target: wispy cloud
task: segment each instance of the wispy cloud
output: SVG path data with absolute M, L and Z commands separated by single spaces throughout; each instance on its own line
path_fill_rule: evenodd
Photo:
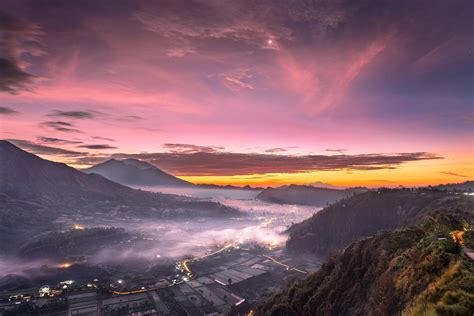
M 100 140 L 111 141 L 117 141 L 114 139 L 100 136 L 94 136 L 90 138 Z
M 167 149 L 172 153 L 181 153 L 185 154 L 200 153 L 215 153 L 219 151 L 224 149 L 223 147 L 215 146 L 202 146 L 190 144 L 176 144 L 166 143 L 168 144 L 163 144 L 163 148 Z
M 74 133 L 81 133 L 83 132 L 79 130 L 74 128 L 74 124 L 68 122 L 60 121 L 48 121 L 40 123 L 40 126 L 45 127 L 51 128 L 57 131 L 63 132 Z
M 290 149 L 293 149 L 298 147 L 292 146 L 290 147 L 282 147 L 270 148 L 264 151 L 267 153 L 273 153 L 286 152 Z
M 116 149 L 117 147 L 106 144 L 87 144 L 83 145 L 76 146 L 79 148 L 84 148 L 96 150 L 105 149 Z
M 120 117 L 116 120 L 121 121 L 131 122 L 136 121 L 143 120 L 144 118 L 140 116 L 136 115 L 128 115 Z
M 19 93 L 22 90 L 28 89 L 33 80 L 34 76 L 25 70 L 20 60 L 21 53 L 28 52 L 32 56 L 43 54 L 39 46 L 38 38 L 41 33 L 37 26 L 31 24 L 23 20 L 18 19 L 3 12 L 0 12 L 0 31 L 1 35 L 0 44 L 0 92 L 5 92 L 13 94 Z
M 97 117 L 98 112 L 86 111 L 67 111 L 53 110 L 46 116 L 55 117 L 64 117 L 74 119 L 93 119 Z
M 326 152 L 333 152 L 337 153 L 342 154 L 348 150 L 346 149 L 325 149 Z
M 439 172 L 442 174 L 454 176 L 459 177 L 465 178 L 469 178 L 469 176 L 460 174 L 453 172 L 446 171 L 444 172 Z
M 58 138 L 48 137 L 37 137 L 37 140 L 42 143 L 59 144 L 78 144 L 82 143 L 82 141 L 72 140 L 67 140 Z
M 269 44 L 267 39 L 288 38 L 292 36 L 287 27 L 274 23 L 263 23 L 261 19 L 264 13 L 259 13 L 265 8 L 258 8 L 258 5 L 248 5 L 226 6 L 211 2 L 193 3 L 191 11 L 188 4 L 179 4 L 167 6 L 157 6 L 153 4 L 147 4 L 144 9 L 135 13 L 134 18 L 141 23 L 145 29 L 171 39 L 181 46 L 170 49 L 168 55 L 179 56 L 196 52 L 199 46 L 198 42 L 206 40 L 230 40 L 238 42 L 244 45 L 261 49 L 279 50 L 279 46 L 277 42 Z M 183 46 L 187 50 L 179 50 Z
M 0 115 L 14 115 L 19 114 L 19 112 L 11 108 L 7 107 L 0 107 Z
M 14 139 L 6 139 L 10 142 L 23 149 L 27 151 L 35 154 L 46 155 L 58 156 L 73 157 L 77 157 L 85 155 L 85 152 L 80 152 L 62 149 L 62 148 L 48 146 L 35 143 L 26 140 Z
M 131 154 L 123 153 L 100 157 L 95 156 L 90 159 L 86 157 L 80 159 L 77 163 L 86 164 L 96 163 L 112 157 L 117 158 L 135 158 L 144 160 L 176 175 L 187 175 L 191 176 L 214 175 L 226 176 L 277 173 L 295 173 L 315 171 L 360 170 L 368 171 L 373 170 L 394 169 L 406 163 L 425 160 L 444 159 L 440 156 L 425 152 L 382 154 L 340 155 L 292 155 L 225 152 L 221 149 L 217 150 L 211 146 L 184 145 L 186 146 L 170 146 L 174 149 L 170 152 Z

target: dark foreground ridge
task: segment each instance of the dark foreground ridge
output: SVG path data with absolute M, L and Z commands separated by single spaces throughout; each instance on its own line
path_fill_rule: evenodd
M 474 308 L 474 264 L 466 255 L 463 248 L 464 239 L 473 239 L 471 229 L 474 217 L 473 210 L 454 209 L 439 211 L 427 216 L 423 224 L 398 231 L 383 232 L 373 237 L 366 238 L 352 244 L 340 253 L 329 258 L 322 266 L 320 270 L 304 280 L 296 282 L 280 293 L 275 295 L 260 305 L 256 315 L 471 315 Z

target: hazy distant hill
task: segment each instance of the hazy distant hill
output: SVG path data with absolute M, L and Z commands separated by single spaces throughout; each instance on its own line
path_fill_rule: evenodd
M 473 192 L 474 192 L 474 181 L 464 181 L 466 182 L 459 183 L 455 183 L 439 185 L 434 188 L 436 188 L 441 190 L 454 191 Z
M 255 192 L 264 190 L 264 188 L 260 187 L 251 187 L 250 185 L 246 185 L 241 187 L 240 186 L 228 185 L 224 185 L 206 184 L 195 184 L 195 187 L 205 189 L 211 189 L 238 190 L 242 190 L 257 191 Z
M 385 232 L 353 243 L 342 252 L 326 260 L 319 271 L 302 280 L 291 285 L 282 292 L 265 301 L 257 310 L 256 315 L 406 315 L 471 315 L 474 308 L 474 266 L 464 254 L 460 246 L 454 242 L 450 235 L 452 230 L 462 230 L 467 222 L 472 224 L 473 216 L 472 209 L 460 210 L 450 209 L 435 213 L 426 218 L 423 225 L 407 228 L 401 231 Z
M 472 198 L 463 195 L 446 193 L 437 190 L 423 189 L 414 190 L 406 189 L 381 189 L 374 191 L 369 191 L 353 196 L 332 204 L 303 222 L 292 226 L 289 230 L 290 234 L 287 244 L 288 249 L 292 251 L 313 253 L 319 255 L 325 255 L 332 251 L 341 249 L 359 238 L 372 235 L 379 231 L 398 228 L 410 224 L 418 223 L 427 212 L 441 208 L 461 205 L 467 207 L 472 207 Z
M 308 205 L 322 207 L 342 199 L 368 190 L 364 188 L 353 188 L 340 190 L 336 189 L 324 188 L 301 185 L 290 185 L 276 188 L 268 188 L 261 192 L 256 198 L 263 201 L 282 204 L 293 204 Z
M 127 159 L 121 160 L 111 159 L 87 169 L 82 170 L 83 172 L 91 174 L 92 173 L 101 175 L 110 180 L 126 185 L 149 186 L 185 187 L 193 186 L 193 184 L 175 177 L 165 172 L 146 162 L 135 159 Z

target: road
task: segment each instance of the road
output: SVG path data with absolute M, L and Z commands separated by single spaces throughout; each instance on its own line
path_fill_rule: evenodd
M 192 258 L 187 258 L 180 262 L 179 265 L 182 266 L 185 271 L 191 276 L 192 272 L 189 267 L 188 263 L 191 262 L 200 260 L 209 257 L 213 256 L 222 252 L 235 246 L 235 243 L 230 243 L 228 244 L 227 244 L 223 247 L 211 253 L 196 257 Z
M 196 257 L 192 258 L 187 258 L 180 262 L 179 265 L 183 267 L 183 269 L 187 272 L 189 277 L 193 276 L 192 275 L 192 272 L 188 264 L 190 262 L 196 261 L 209 257 L 213 256 L 222 252 L 235 246 L 235 243 L 231 243 L 227 244 L 223 247 L 211 253 Z M 113 294 L 119 295 L 123 295 L 140 293 L 159 289 L 176 285 L 181 283 L 183 282 L 178 282 L 180 283 L 176 283 L 159 287 L 143 289 L 131 291 L 114 291 Z
M 211 253 L 196 257 L 192 258 L 187 258 L 181 261 L 178 266 L 182 267 L 184 271 L 188 274 L 189 278 L 192 278 L 193 273 L 189 266 L 189 262 L 193 262 L 216 255 L 236 246 L 236 243 L 229 243 L 221 248 Z M 293 271 L 304 274 L 308 274 L 308 272 L 297 268 L 296 267 L 292 267 L 268 255 L 261 255 L 270 260 L 274 263 L 285 268 L 290 271 Z M 160 287 L 143 289 L 131 291 L 114 291 L 113 294 L 122 295 L 139 293 L 162 288 L 173 286 L 182 283 L 182 280 L 181 282 L 168 285 Z
M 288 270 L 295 271 L 303 274 L 307 274 L 308 272 L 301 270 L 295 267 L 291 267 L 288 265 L 279 261 L 276 259 L 270 256 L 266 255 L 261 255 L 264 257 L 270 260 L 276 264 L 284 267 Z

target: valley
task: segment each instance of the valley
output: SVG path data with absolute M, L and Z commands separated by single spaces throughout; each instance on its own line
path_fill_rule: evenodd
M 385 291 L 397 291 L 399 274 L 394 272 L 389 285 L 381 284 L 387 277 L 383 272 L 393 265 L 393 260 L 414 260 L 412 247 L 420 247 L 416 240 L 440 241 L 436 255 L 449 261 L 439 263 L 439 273 L 462 266 L 463 273 L 470 277 L 470 248 L 464 248 L 464 234 L 470 247 L 473 197 L 469 191 L 447 187 L 398 188 L 394 189 L 331 189 L 306 186 L 293 186 L 261 190 L 235 187 L 165 186 L 124 186 L 95 174 L 86 174 L 69 167 L 43 160 L 4 142 L 0 146 L 4 164 L 0 171 L 8 180 L 1 188 L 2 207 L 1 236 L 4 241 L 0 258 L 0 309 L 5 315 L 23 313 L 92 313 L 104 315 L 147 313 L 162 315 L 190 315 L 255 313 L 264 315 L 311 314 L 316 310 L 326 313 L 362 314 L 379 308 L 372 303 L 354 304 L 344 301 L 347 290 L 353 298 L 358 287 L 352 282 L 340 288 L 344 281 L 339 269 L 366 271 L 360 276 L 370 278 L 373 289 L 363 295 L 389 300 Z M 417 304 L 413 297 L 393 297 L 383 311 L 390 314 L 408 308 L 406 304 Z M 340 303 L 333 302 L 323 294 L 327 286 L 335 287 Z M 324 297 L 324 305 L 314 304 L 311 297 Z M 457 308 L 469 308 L 464 299 Z M 41 173 L 28 172 L 31 164 Z M 462 290 L 469 294 L 469 290 L 462 282 Z M 438 304 L 435 298 L 430 296 L 431 304 Z M 426 260 L 427 253 L 415 260 Z M 390 257 L 382 260 L 381 252 Z M 412 272 L 411 262 L 405 268 Z

